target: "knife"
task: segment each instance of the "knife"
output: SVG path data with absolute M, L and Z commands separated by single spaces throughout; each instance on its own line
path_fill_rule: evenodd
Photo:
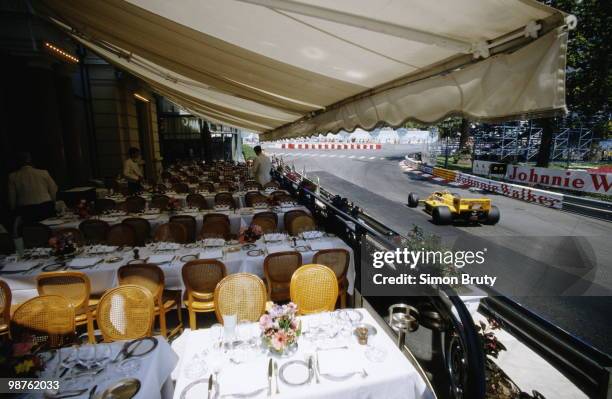
M 275 392 L 277 395 L 280 394 L 278 378 L 278 365 L 276 361 L 274 361 L 274 370 L 275 378 L 276 392 Z
M 313 366 L 313 358 L 311 355 L 308 359 L 308 366 L 310 377 L 310 383 L 311 385 L 313 381 L 312 374 L 314 373 Z
M 272 398 L 272 386 L 273 366 L 273 362 L 272 358 L 269 359 L 268 368 L 268 397 Z
M 213 374 L 211 374 L 209 378 L 208 385 L 208 399 L 210 399 L 212 398 L 213 380 Z

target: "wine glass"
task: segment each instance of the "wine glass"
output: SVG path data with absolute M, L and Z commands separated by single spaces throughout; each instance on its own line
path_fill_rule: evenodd
M 89 370 L 95 365 L 96 361 L 96 345 L 92 345 L 88 344 L 82 346 L 77 349 L 77 361 L 80 365 Z

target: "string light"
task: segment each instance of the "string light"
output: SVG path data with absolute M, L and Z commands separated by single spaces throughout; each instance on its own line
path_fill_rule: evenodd
M 134 93 L 134 97 L 140 100 L 148 103 L 149 101 L 150 100 L 136 93 Z
M 67 60 L 74 63 L 78 63 L 79 62 L 78 58 L 57 47 L 53 45 L 48 42 L 45 42 L 44 44 L 46 48 L 53 52 L 55 54 L 61 56 Z

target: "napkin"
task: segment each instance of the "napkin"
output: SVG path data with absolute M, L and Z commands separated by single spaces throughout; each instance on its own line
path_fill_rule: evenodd
M 147 263 L 162 264 L 171 262 L 174 258 L 174 255 L 163 254 L 161 255 L 151 255 L 148 259 Z
M 212 248 L 207 250 L 199 253 L 199 259 L 218 259 L 223 258 L 223 250 L 220 248 Z
M 360 372 L 362 369 L 362 358 L 361 353 L 353 350 L 341 349 L 333 349 L 335 350 L 318 351 L 318 359 L 319 373 L 324 374 L 339 375 L 348 374 L 354 372 Z
M 336 247 L 333 242 L 325 241 L 312 241 L 308 243 L 310 247 L 313 251 L 316 251 L 326 249 L 332 249 Z
M 266 246 L 268 253 L 272 253 L 288 251 L 294 251 L 294 247 L 293 249 L 288 243 L 267 243 Z
M 87 267 L 92 266 L 101 261 L 102 258 L 98 257 L 90 257 L 86 258 L 76 258 L 70 261 L 67 266 L 70 267 Z
M 254 359 L 245 363 L 237 365 L 232 364 L 223 368 L 219 376 L 219 386 L 221 395 L 246 394 L 262 388 L 267 388 L 268 384 L 268 359 L 265 357 Z M 265 391 L 257 397 L 264 397 Z

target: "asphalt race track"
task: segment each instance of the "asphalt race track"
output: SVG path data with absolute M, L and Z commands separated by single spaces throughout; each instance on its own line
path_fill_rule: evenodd
M 293 150 L 269 148 L 265 152 L 282 157 L 285 163 L 293 164 L 300 173 L 305 166 L 308 177 L 319 176 L 322 187 L 333 193 L 346 197 L 391 228 L 404 234 L 415 224 L 442 237 L 446 247 L 457 249 L 467 248 L 474 249 L 487 248 L 486 272 L 499 276 L 495 288 L 555 324 L 606 353 L 612 354 L 612 337 L 610 333 L 610 314 L 612 307 L 612 223 L 594 219 L 496 195 L 487 195 L 500 210 L 502 219 L 496 226 L 470 225 L 436 226 L 421 208 L 414 209 L 406 206 L 408 192 L 415 192 L 423 199 L 434 190 L 447 189 L 466 197 L 484 196 L 483 195 L 432 181 L 400 170 L 399 163 L 407 152 L 421 150 L 417 145 L 396 147 L 383 145 L 383 150 Z

